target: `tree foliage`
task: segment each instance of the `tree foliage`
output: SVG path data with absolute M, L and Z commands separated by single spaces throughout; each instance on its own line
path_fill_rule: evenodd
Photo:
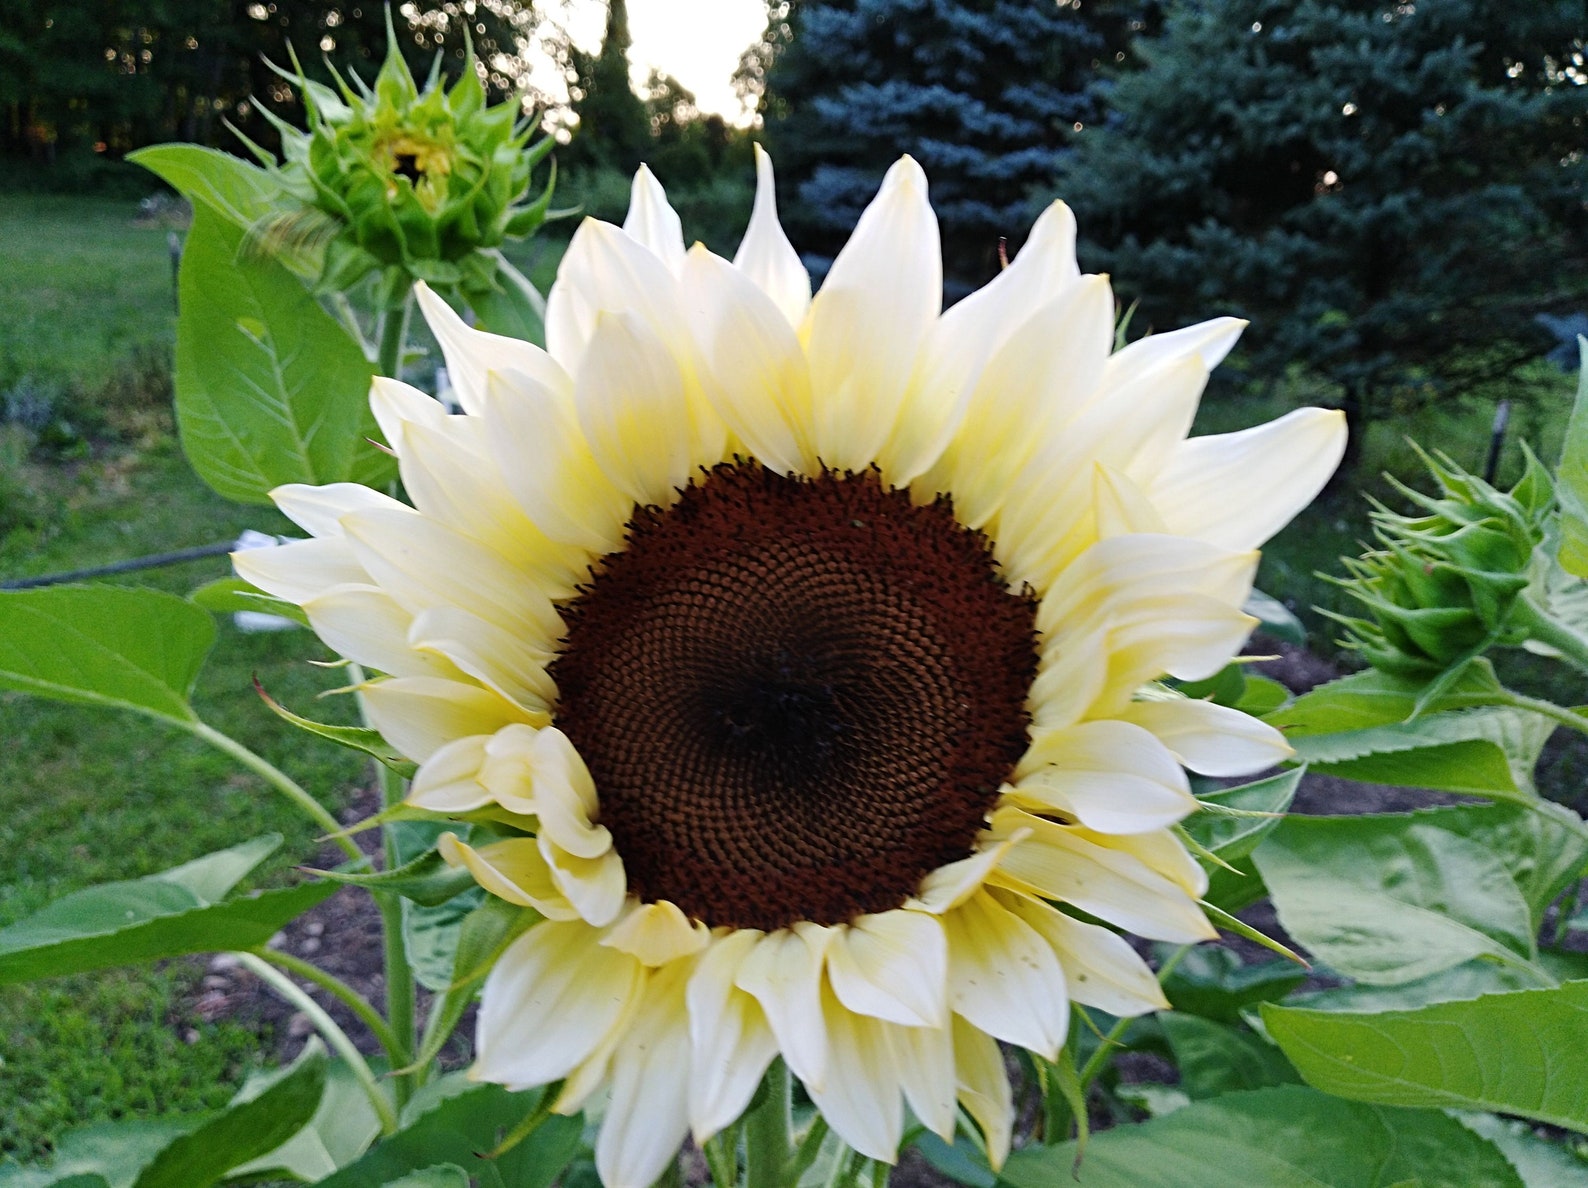
M 1388 2 L 1381 0 L 1206 0 L 1172 9 L 1161 36 L 1138 46 L 1147 67 L 1117 81 L 1106 126 L 1083 133 L 1061 171 L 1059 192 L 1078 209 L 1086 267 L 1112 272 L 1122 295 L 1141 299 L 1138 321 L 1168 327 L 1219 311 L 1252 319 L 1245 357 L 1259 374 L 1277 375 L 1299 360 L 1336 382 L 1343 405 L 1360 420 L 1372 414 L 1374 396 L 1393 390 L 1437 394 L 1469 387 L 1488 369 L 1536 350 L 1538 311 L 1577 308 L 1588 291 L 1588 228 L 1583 207 L 1588 98 L 1582 55 L 1585 11 L 1581 0 Z
M 651 138 L 651 114 L 631 84 L 628 53 L 631 45 L 626 0 L 610 0 L 601 49 L 593 55 L 575 48 L 570 51 L 573 74 L 570 96 L 572 109 L 579 121 L 573 141 L 561 156 L 572 168 L 612 168 L 629 175 L 645 157 Z
M 1053 175 L 1071 129 L 1094 120 L 1099 100 L 1084 87 L 1091 70 L 1120 51 L 1133 5 L 1046 0 L 797 0 L 772 12 L 771 41 L 748 54 L 739 75 L 746 89 L 760 90 L 767 135 L 788 193 L 787 219 L 802 246 L 822 257 L 835 255 L 891 162 L 902 152 L 917 157 L 933 181 L 933 202 L 943 227 L 946 271 L 961 289 L 984 280 L 996 269 L 998 240 L 1024 230 L 1030 189 Z
M 230 121 L 262 144 L 275 147 L 275 133 L 256 107 L 264 102 L 291 122 L 302 122 L 294 91 L 268 64 L 287 65 L 294 50 L 308 64 L 323 55 L 340 70 L 372 79 L 386 49 L 386 10 L 380 0 L 102 0 L 93 4 L 57 4 L 42 0 L 7 0 L 5 21 L 0 26 L 0 157 L 50 164 L 100 156 L 112 159 L 143 145 L 177 139 L 213 145 L 231 142 L 222 121 Z M 416 0 L 394 15 L 403 52 L 421 78 L 439 51 L 451 75 L 463 66 L 466 33 L 486 69 L 485 81 L 496 97 L 516 89 L 525 70 L 519 43 L 535 26 L 531 7 L 507 0 Z

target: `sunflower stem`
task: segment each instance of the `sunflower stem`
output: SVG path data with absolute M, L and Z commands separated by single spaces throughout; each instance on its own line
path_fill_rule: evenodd
M 319 986 L 349 1007 L 369 1029 L 382 1046 L 395 1067 L 402 1054 L 386 1021 L 366 999 L 350 986 L 326 971 L 289 953 L 268 949 L 259 949 L 256 954 L 262 959 Z
M 787 1176 L 792 1167 L 791 1154 L 791 1086 L 789 1070 L 781 1059 L 775 1059 L 763 1080 L 760 1102 L 747 1113 L 745 1120 L 747 1167 L 746 1188 L 784 1188 L 790 1182 Z
M 412 304 L 412 287 L 403 294 L 400 305 L 385 311 L 381 318 L 380 335 L 376 364 L 379 374 L 400 381 L 402 362 Z
M 376 894 L 374 898 L 382 919 L 387 1015 L 393 1039 L 403 1055 L 393 1063 L 405 1070 L 413 1058 L 415 1044 L 415 984 L 408 958 L 404 926 L 404 901 L 396 895 Z M 376 764 L 380 779 L 383 809 L 389 809 L 401 801 L 403 794 L 402 779 L 383 765 Z M 416 1069 L 396 1074 L 393 1082 L 399 1109 L 406 1105 L 425 1070 Z M 385 870 L 393 870 L 401 865 L 394 832 L 388 827 L 382 827 Z
M 370 1100 L 380 1122 L 383 1135 L 395 1134 L 398 1128 L 398 1114 L 391 1101 L 381 1089 L 369 1064 L 347 1035 L 334 1020 L 312 997 L 285 974 L 252 952 L 242 951 L 233 954 L 247 968 L 301 1012 L 347 1064 Z

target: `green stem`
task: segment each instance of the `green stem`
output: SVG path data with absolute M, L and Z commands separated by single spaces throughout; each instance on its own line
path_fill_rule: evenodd
M 1105 1035 L 1102 1042 L 1079 1072 L 1080 1087 L 1083 1094 L 1112 1057 L 1119 1040 L 1135 1019 L 1129 1017 L 1118 1019 Z M 1161 986 L 1178 965 L 1191 950 L 1193 945 L 1183 945 L 1166 959 L 1156 975 Z
M 351 839 L 344 834 L 343 827 L 327 809 L 302 787 L 265 759 L 230 737 L 201 721 L 195 720 L 174 723 L 195 736 L 227 754 L 245 767 L 259 775 L 284 795 L 320 827 L 359 866 L 368 865 L 368 859 Z
M 400 305 L 385 312 L 382 317 L 376 364 L 379 374 L 395 379 L 401 379 L 402 359 L 412 305 L 412 292 L 411 288 L 404 294 Z
M 415 985 L 406 950 L 403 900 L 396 895 L 378 894 L 373 896 L 382 917 L 385 973 L 387 990 L 386 1011 L 394 1041 L 404 1055 L 396 1062 L 397 1068 L 406 1068 L 412 1060 L 415 1048 Z M 391 808 L 403 799 L 402 780 L 385 766 L 377 764 L 381 784 L 383 808 Z M 399 1107 L 404 1106 L 422 1077 L 423 1069 L 398 1074 L 394 1081 Z M 401 865 L 393 830 L 383 827 L 384 865 L 388 871 Z
M 258 956 L 288 972 L 315 983 L 349 1007 L 366 1025 L 380 1043 L 395 1067 L 402 1058 L 402 1052 L 388 1024 L 368 1001 L 354 989 L 333 975 L 294 955 L 276 950 L 264 949 L 258 951 Z
M 746 1115 L 745 1122 L 747 1167 L 746 1188 L 784 1188 L 790 1163 L 791 1097 L 790 1073 L 781 1058 L 774 1060 L 765 1077 L 762 1088 L 762 1100 Z
M 1588 672 L 1588 637 L 1547 614 L 1530 598 L 1523 596 L 1516 600 L 1512 613 L 1514 620 L 1527 628 L 1532 639 L 1555 649 L 1580 670 Z
M 1506 690 L 1503 696 L 1496 696 L 1494 703 L 1537 713 L 1553 720 L 1559 724 L 1583 733 L 1588 733 L 1588 718 L 1570 709 L 1559 706 L 1551 702 Z
M 368 1096 L 380 1120 L 383 1133 L 389 1135 L 396 1133 L 398 1126 L 398 1116 L 391 1101 L 382 1090 L 366 1060 L 348 1036 L 311 996 L 283 973 L 254 953 L 245 951 L 233 954 L 248 968 L 306 1016 L 329 1044 L 348 1065 Z
M 791 1184 L 798 1184 L 805 1173 L 815 1162 L 819 1155 L 821 1147 L 829 1131 L 829 1124 L 818 1112 L 799 1147 L 789 1172 L 788 1179 Z

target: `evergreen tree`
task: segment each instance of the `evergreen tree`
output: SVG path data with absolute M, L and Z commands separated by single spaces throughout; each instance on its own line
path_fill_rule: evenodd
M 1051 178 L 1072 128 L 1095 119 L 1098 101 L 1084 87 L 1090 72 L 1124 42 L 1127 12 L 1140 7 L 1101 0 L 845 0 L 792 0 L 771 10 L 773 40 L 745 57 L 739 78 L 748 89 L 760 90 L 767 135 L 787 197 L 783 207 L 798 242 L 819 258 L 835 255 L 890 164 L 903 152 L 917 157 L 932 182 L 932 200 L 941 223 L 951 293 L 984 281 L 996 269 L 999 238 L 1024 234 L 1031 189 Z
M 609 0 L 605 33 L 599 53 L 591 55 L 577 49 L 571 50 L 574 78 L 570 88 L 572 109 L 578 117 L 578 127 L 570 146 L 558 154 L 571 168 L 612 168 L 626 174 L 632 173 L 646 156 L 652 142 L 652 115 L 631 85 L 628 53 L 631 43 L 625 0 Z
M 1114 113 L 1104 127 L 1087 129 L 1063 167 L 1057 192 L 1077 208 L 1084 266 L 1113 273 L 1121 296 L 1141 299 L 1136 322 L 1168 327 L 1221 312 L 1253 320 L 1241 357 L 1260 374 L 1275 376 L 1299 362 L 1337 383 L 1340 402 L 1359 428 L 1393 394 L 1431 396 L 1467 390 L 1539 351 L 1536 313 L 1580 307 L 1588 292 L 1588 227 L 1583 206 L 1588 98 L 1582 55 L 1588 16 L 1583 0 L 1438 0 L 1199 0 L 1173 9 L 1159 38 L 1138 47 L 1147 66 L 1121 80 L 1109 98 Z

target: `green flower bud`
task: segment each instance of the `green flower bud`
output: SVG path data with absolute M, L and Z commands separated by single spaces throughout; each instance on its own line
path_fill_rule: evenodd
M 1520 644 L 1530 631 L 1517 609 L 1518 598 L 1529 583 L 1532 553 L 1542 540 L 1554 493 L 1548 474 L 1529 451 L 1523 478 L 1509 491 L 1501 491 L 1442 457 L 1437 461 L 1418 450 L 1441 490 L 1437 497 L 1419 493 L 1390 480 L 1423 514 L 1401 515 L 1378 503 L 1371 517 L 1378 547 L 1344 563 L 1350 578 L 1335 581 L 1365 608 L 1366 616 L 1330 615 L 1345 627 L 1344 646 L 1357 650 L 1374 668 L 1409 677 L 1430 677 L 1494 644 Z
M 294 72 L 280 71 L 301 93 L 307 116 L 306 131 L 272 118 L 282 138 L 284 162 L 277 172 L 304 204 L 323 212 L 318 290 L 345 290 L 379 268 L 387 296 L 398 300 L 415 279 L 468 292 L 495 288 L 496 257 L 486 253 L 506 240 L 532 234 L 546 218 L 552 191 L 550 183 L 536 199 L 527 198 L 531 172 L 554 146 L 549 136 L 530 146 L 532 126 L 511 103 L 488 106 L 471 47 L 461 77 L 449 90 L 440 84 L 440 55 L 421 90 L 400 53 L 388 12 L 388 53 L 372 88 L 355 77 L 353 87 L 336 71 L 337 90 L 309 80 L 293 54 Z

